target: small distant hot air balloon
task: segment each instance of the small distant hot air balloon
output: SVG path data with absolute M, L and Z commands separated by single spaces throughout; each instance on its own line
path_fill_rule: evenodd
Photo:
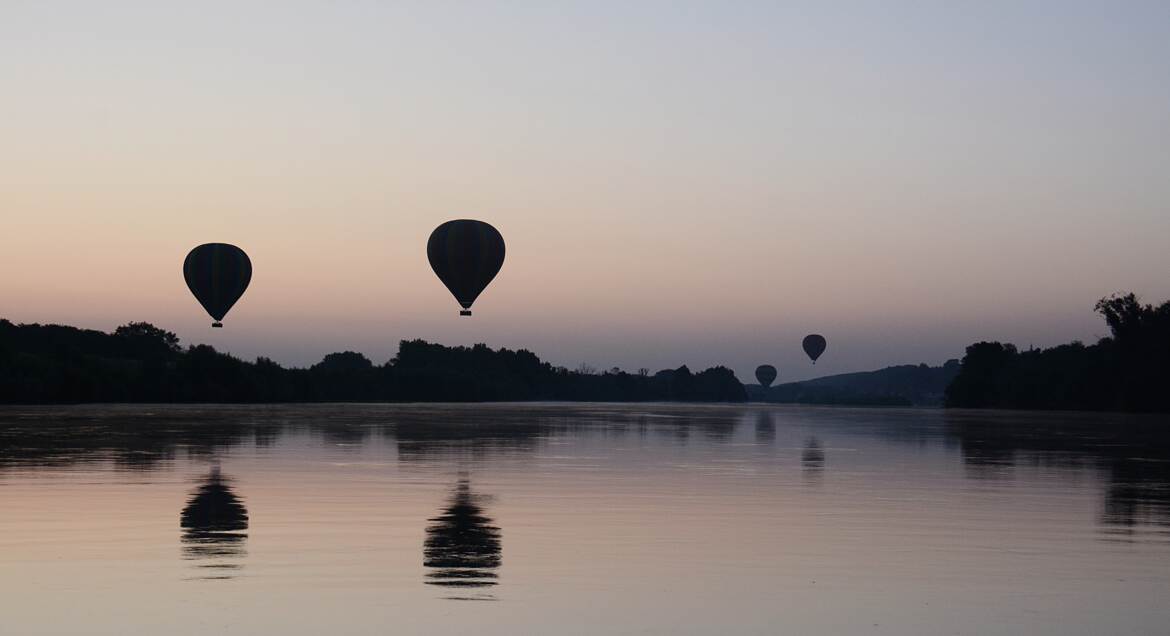
M 822 335 L 816 334 L 810 334 L 803 339 L 802 346 L 804 350 L 814 364 L 818 358 L 822 355 L 826 348 L 827 344 L 826 340 Z
M 459 315 L 470 316 L 472 304 L 501 269 L 505 254 L 505 245 L 501 234 L 491 225 L 481 221 L 464 219 L 445 222 L 432 232 L 427 245 L 427 255 L 433 270 L 463 308 Z
M 777 371 L 775 367 L 771 365 L 766 364 L 758 366 L 755 371 L 755 375 L 760 385 L 767 389 L 777 377 Z
M 186 257 L 183 267 L 184 278 L 194 296 L 214 320 L 212 327 L 221 327 L 223 318 L 242 295 L 248 286 L 252 275 L 251 261 L 244 251 L 233 245 L 221 243 L 210 243 L 196 246 Z

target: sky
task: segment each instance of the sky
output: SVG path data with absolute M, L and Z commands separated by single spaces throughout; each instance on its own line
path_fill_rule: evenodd
M 905 363 L 942 363 L 976 340 L 1006 340 L 1023 347 L 1095 340 L 1107 331 L 1091 307 L 1102 295 L 1131 290 L 1152 303 L 1170 299 L 1170 2 L 814 2 L 69 2 L 5 0 L 0 15 L 0 318 L 108 329 L 142 319 L 248 359 L 264 355 L 286 364 L 311 365 L 328 352 L 357 349 L 378 363 L 393 357 L 400 339 L 528 348 L 555 365 L 636 368 L 727 365 L 747 382 L 758 363 L 778 366 L 779 382 Z M 507 240 L 507 261 L 468 319 L 430 270 L 424 248 L 433 227 L 456 217 L 492 222 Z M 192 246 L 211 241 L 236 243 L 250 254 L 255 272 L 248 292 L 217 330 L 184 286 L 180 264 Z M 802 354 L 799 340 L 810 331 L 826 335 L 829 349 L 814 368 Z

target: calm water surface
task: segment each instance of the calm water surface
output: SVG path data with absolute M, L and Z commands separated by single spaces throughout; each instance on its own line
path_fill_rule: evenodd
M 739 406 L 530 405 L 197 407 L 141 406 L 0 409 L 0 634 L 844 634 L 1170 634 L 1170 447 L 1163 420 L 1112 416 Z

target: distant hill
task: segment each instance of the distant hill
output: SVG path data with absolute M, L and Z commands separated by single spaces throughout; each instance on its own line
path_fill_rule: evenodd
M 147 323 L 129 323 L 110 333 L 58 325 L 16 324 L 0 319 L 0 403 L 154 402 L 177 403 L 231 403 L 381 401 L 396 402 L 514 401 L 535 400 L 743 402 L 747 396 L 731 370 L 720 366 L 693 373 L 686 367 L 633 374 L 615 368 L 601 373 L 555 367 L 526 350 L 492 349 L 483 344 L 450 347 L 419 340 L 401 340 L 397 357 L 378 366 L 357 352 L 332 353 L 310 368 L 286 368 L 264 357 L 248 362 L 200 344 L 182 348 L 176 335 Z
M 932 367 L 925 364 L 892 366 L 880 370 L 832 375 L 805 381 L 780 384 L 766 389 L 757 384 L 744 385 L 750 400 L 767 402 L 839 405 L 937 406 L 943 404 L 946 388 L 959 373 L 960 365 L 959 360 L 950 360 L 942 366 Z

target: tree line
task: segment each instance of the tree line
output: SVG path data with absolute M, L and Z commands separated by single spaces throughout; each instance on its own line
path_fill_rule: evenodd
M 732 371 L 720 365 L 694 374 L 687 366 L 651 373 L 644 368 L 633 374 L 616 368 L 600 373 L 584 365 L 576 370 L 553 366 L 526 350 L 492 349 L 482 344 L 451 347 L 419 340 L 402 340 L 396 357 L 378 366 L 356 351 L 333 353 L 309 368 L 286 368 L 265 357 L 248 362 L 204 345 L 182 347 L 176 334 L 143 322 L 129 323 L 110 333 L 59 325 L 17 324 L 0 319 L 0 403 L 162 402 L 167 403 L 236 403 L 373 401 L 402 402 L 523 401 L 670 401 L 743 402 L 749 395 Z M 930 377 L 954 376 L 945 390 L 946 407 L 1155 412 L 1170 412 L 1170 300 L 1159 305 L 1142 304 L 1133 293 L 1102 298 L 1095 306 L 1112 333 L 1091 345 L 1075 342 L 1047 349 L 1020 350 L 1010 343 L 980 342 L 969 346 L 956 375 L 949 364 Z M 815 402 L 819 389 L 840 391 L 832 377 L 801 383 L 802 392 L 790 401 Z M 851 387 L 872 374 L 843 375 L 835 379 Z
M 694 373 L 686 366 L 650 373 L 644 369 L 632 374 L 616 368 L 602 373 L 553 366 L 526 350 L 492 349 L 484 345 L 450 347 L 419 340 L 402 340 L 396 357 L 378 366 L 356 351 L 333 353 L 309 368 L 286 368 L 263 356 L 250 363 L 202 344 L 183 347 L 175 334 L 144 322 L 128 323 L 109 333 L 59 325 L 19 324 L 0 319 L 0 403 L 154 402 L 159 403 L 241 403 L 362 401 L 427 402 L 562 400 L 585 401 L 670 401 L 745 402 L 746 392 L 731 370 L 721 366 Z
M 959 373 L 947 388 L 945 404 L 949 407 L 1150 412 L 1170 412 L 1170 300 L 1159 305 L 1142 304 L 1133 293 L 1102 298 L 1094 308 L 1104 319 L 1112 334 L 1091 345 L 1075 342 L 1047 349 L 1018 350 L 1014 345 L 1000 342 L 980 342 L 967 347 Z

